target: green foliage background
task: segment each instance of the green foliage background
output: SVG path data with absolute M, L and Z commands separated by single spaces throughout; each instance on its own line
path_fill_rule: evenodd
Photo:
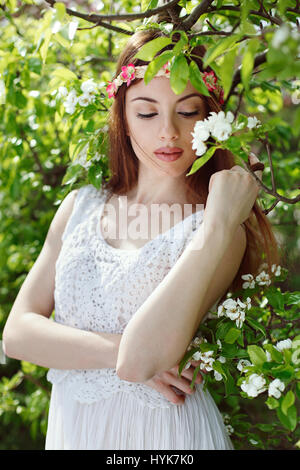
M 99 27 L 90 29 L 90 23 L 79 18 L 75 37 L 70 39 L 70 24 L 76 18 L 66 15 L 63 4 L 58 4 L 55 10 L 42 1 L 0 1 L 0 79 L 5 82 L 6 93 L 0 104 L 0 327 L 2 332 L 11 307 L 24 280 L 40 252 L 51 221 L 61 201 L 70 190 L 89 182 L 99 187 L 103 178 L 108 176 L 106 159 L 102 158 L 87 171 L 75 160 L 84 144 L 89 143 L 88 158 L 97 152 L 104 155 L 107 148 L 105 125 L 110 100 L 103 96 L 84 109 L 79 109 L 72 115 L 66 113 L 61 100 L 57 99 L 56 92 L 59 86 L 75 87 L 79 92 L 81 82 L 92 78 L 103 87 L 112 76 L 115 62 L 129 36 Z M 263 122 L 273 120 L 269 136 L 278 192 L 291 198 L 297 196 L 300 178 L 299 155 L 300 109 L 292 100 L 296 85 L 292 83 L 299 74 L 299 61 L 295 60 L 299 43 L 291 39 L 284 41 L 285 48 L 275 49 L 270 46 L 266 66 L 252 76 L 251 60 L 267 44 L 254 38 L 236 43 L 230 39 L 207 36 L 203 40 L 211 49 L 211 64 L 222 79 L 225 88 L 229 91 L 234 68 L 243 63 L 242 81 L 236 88 L 244 93 L 240 111 L 246 115 L 254 115 Z M 50 385 L 45 379 L 46 370 L 33 364 L 8 359 L 6 364 L 0 365 L 0 449 L 44 449 L 50 391 Z M 279 202 L 269 215 L 283 250 L 284 265 L 288 270 L 288 276 L 281 286 L 282 291 L 298 291 L 300 277 L 299 234 L 300 206 Z M 255 34 L 254 25 L 259 25 L 260 19 L 248 12 L 250 8 L 259 8 L 260 1 L 241 2 L 242 12 L 226 11 L 201 15 L 197 25 L 203 26 L 207 19 L 220 29 L 231 28 L 240 17 L 242 33 Z M 267 415 L 261 398 L 251 401 L 232 396 L 232 404 L 220 402 L 220 408 L 229 413 L 231 405 L 253 423 L 262 423 L 262 443 L 273 415 Z M 154 8 L 158 2 L 143 2 L 140 10 L 140 2 L 133 0 L 113 1 L 113 10 L 130 12 L 145 11 L 149 5 Z M 251 148 L 265 164 L 264 183 L 271 188 L 271 177 L 266 150 L 257 140 Z M 278 15 L 285 21 L 296 24 L 296 16 L 285 9 L 297 6 L 293 1 L 279 1 L 276 6 Z M 149 21 L 117 22 L 125 30 L 133 32 L 138 28 L 149 27 Z M 295 448 L 295 441 L 290 433 L 290 439 L 279 439 L 273 448 Z M 77 1 L 77 11 L 87 12 L 95 11 L 91 2 Z M 233 110 L 238 106 L 239 94 L 232 94 L 226 107 Z M 272 203 L 274 198 L 262 192 L 261 205 L 268 208 Z M 181 1 L 187 13 L 191 12 L 197 2 Z M 110 2 L 103 0 L 101 14 L 112 12 Z M 224 5 L 236 6 L 238 2 L 219 1 L 213 2 L 218 8 Z M 264 40 L 271 42 L 275 28 L 271 28 Z M 274 8 L 274 2 L 264 2 L 266 9 Z M 244 441 L 244 449 L 251 445 Z

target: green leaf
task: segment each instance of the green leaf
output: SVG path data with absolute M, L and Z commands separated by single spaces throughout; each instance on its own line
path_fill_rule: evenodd
M 289 408 L 287 416 L 282 412 L 281 408 L 277 408 L 276 411 L 278 417 L 280 421 L 283 425 L 286 428 L 291 431 L 294 431 L 296 427 L 297 423 L 297 410 L 294 404 Z
M 77 164 L 75 165 L 70 165 L 67 170 L 64 176 L 62 181 L 62 185 L 66 185 L 73 184 L 77 179 L 78 174 L 82 171 L 82 169 L 81 165 Z
M 152 61 L 151 61 L 146 70 L 144 77 L 144 81 L 146 85 L 147 85 L 156 74 L 162 67 L 162 66 L 170 60 L 173 56 L 173 52 L 171 51 L 164 51 L 157 57 Z
M 207 50 L 203 58 L 203 67 L 205 68 L 219 56 L 225 52 L 226 50 L 230 50 L 235 44 L 242 36 L 241 32 L 240 34 L 234 34 L 230 36 L 229 35 L 226 39 L 222 39 L 216 42 L 216 44 Z
M 252 346 L 248 346 L 247 349 L 251 362 L 255 365 L 260 366 L 265 362 L 267 361 L 267 358 L 265 353 L 261 347 L 254 345 L 250 345 Z
M 265 336 L 266 336 L 266 332 L 264 327 L 256 320 L 252 318 L 248 317 L 246 319 L 246 323 L 247 323 L 253 328 L 258 331 L 259 331 Z
M 272 360 L 273 360 L 278 363 L 282 363 L 283 361 L 283 357 L 281 352 L 276 349 L 273 345 L 269 344 L 265 344 L 264 346 L 265 350 L 269 352 L 271 356 Z
M 217 360 L 215 360 L 212 365 L 213 369 L 219 373 L 220 374 L 221 374 L 224 380 L 227 381 L 227 377 L 228 371 L 226 375 L 226 373 L 223 367 L 221 362 Z
M 240 330 L 236 328 L 231 328 L 226 335 L 224 339 L 225 342 L 231 344 L 232 344 L 237 340 L 241 333 L 241 330 Z
M 242 62 L 241 74 L 242 82 L 246 90 L 250 89 L 249 88 L 249 83 L 253 69 L 254 64 L 255 54 L 257 50 L 259 47 L 259 43 L 258 39 L 253 39 L 249 41 L 247 49 L 243 57 Z
M 97 165 L 93 165 L 89 168 L 88 172 L 88 176 L 91 182 L 96 188 L 96 189 L 100 189 L 102 184 L 102 172 Z
M 40 52 L 43 63 L 44 65 L 46 60 L 49 46 L 50 40 L 52 35 L 52 31 L 50 30 L 51 29 L 47 30 L 44 36 L 44 40 L 42 45 L 40 48 Z
M 188 176 L 194 173 L 202 167 L 214 154 L 217 149 L 221 147 L 215 146 L 211 146 L 206 152 L 205 154 L 200 157 L 197 158 L 194 162 L 189 173 L 185 176 Z
M 274 286 L 270 286 L 265 292 L 265 295 L 267 298 L 272 307 L 277 310 L 284 310 L 284 296 L 280 290 Z
M 203 80 L 202 75 L 200 71 L 196 62 L 192 60 L 189 65 L 189 75 L 190 81 L 194 88 L 195 88 L 202 94 L 206 96 L 210 96 L 210 94 Z
M 238 46 L 236 46 L 224 56 L 224 59 L 220 67 L 219 71 L 219 75 L 221 79 L 224 91 L 224 99 L 226 99 L 231 88 L 233 77 L 233 76 L 235 61 L 238 51 Z
M 189 67 L 186 59 L 183 54 L 178 54 L 180 55 L 176 56 L 171 66 L 170 72 L 170 83 L 171 87 L 175 94 L 179 94 L 183 92 L 186 88 L 189 77 Z
M 167 37 L 160 37 L 148 42 L 142 46 L 138 52 L 134 57 L 134 58 L 138 58 L 145 61 L 151 61 L 158 52 L 162 49 L 168 45 L 172 43 L 172 39 Z
M 269 409 L 273 410 L 274 409 L 278 408 L 279 406 L 279 401 L 276 399 L 272 397 L 268 397 L 268 398 L 265 402 Z
M 173 49 L 173 54 L 176 55 L 180 54 L 182 51 L 185 45 L 187 45 L 188 41 L 188 38 L 185 32 L 183 31 L 173 31 L 171 34 L 171 38 L 173 38 L 173 34 L 179 32 L 181 36 L 180 40 L 176 42 L 176 43 Z
M 288 414 L 288 409 L 293 405 L 295 401 L 295 396 L 294 394 L 290 389 L 284 397 L 281 403 L 281 408 L 282 412 L 286 415 Z
M 232 394 L 235 390 L 235 382 L 233 378 L 229 372 L 227 371 L 226 377 L 227 375 L 227 380 L 224 381 L 225 385 L 225 390 L 226 394 L 225 397 L 232 395 Z
M 65 81 L 72 81 L 77 79 L 77 77 L 75 73 L 68 69 L 60 66 L 60 67 L 55 70 L 52 73 L 54 76 L 64 80 Z

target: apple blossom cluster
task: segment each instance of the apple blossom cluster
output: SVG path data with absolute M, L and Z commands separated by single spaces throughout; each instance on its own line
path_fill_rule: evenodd
M 87 160 L 87 155 L 89 144 L 87 143 L 83 149 L 79 153 L 74 163 L 79 164 L 84 168 L 87 170 L 88 170 L 95 161 L 100 161 L 103 156 L 97 152 L 96 153 L 90 160 Z
M 196 155 L 199 156 L 203 155 L 207 151 L 207 146 L 205 143 L 211 135 L 213 137 L 218 141 L 225 141 L 230 137 L 233 131 L 232 125 L 234 120 L 234 115 L 230 110 L 225 114 L 224 110 L 219 112 L 210 112 L 208 117 L 206 119 L 197 121 L 191 134 L 193 136 L 192 143 L 193 143 L 192 148 L 196 150 Z M 248 117 L 247 127 L 251 129 L 256 127 L 260 127 L 261 123 L 256 117 Z M 237 130 L 245 126 L 241 123 L 235 127 Z
M 233 434 L 234 433 L 234 429 L 230 424 L 230 416 L 228 414 L 224 413 L 223 412 L 222 416 L 224 424 L 229 436 Z
M 58 88 L 57 97 L 61 99 L 65 98 L 63 104 L 67 113 L 72 114 L 75 112 L 77 102 L 80 106 L 85 107 L 91 103 L 95 101 L 95 95 L 99 92 L 99 88 L 103 85 L 101 84 L 97 84 L 92 80 L 94 79 L 90 79 L 85 81 L 81 85 L 81 89 L 83 93 L 78 97 L 75 89 L 71 89 L 68 93 L 67 87 L 62 86 Z
M 241 389 L 250 397 L 255 398 L 260 394 L 268 390 L 268 396 L 272 396 L 279 399 L 281 395 L 285 388 L 285 384 L 281 380 L 277 378 L 271 381 L 267 387 L 267 382 L 263 375 L 254 373 L 250 375 L 247 379 L 243 381 L 241 385 Z
M 240 328 L 242 327 L 245 319 L 245 315 L 246 309 L 251 309 L 251 300 L 248 296 L 244 304 L 238 297 L 236 300 L 230 298 L 225 300 L 218 308 L 217 313 L 218 317 L 225 316 L 236 322 L 236 326 Z
M 271 283 L 270 275 L 263 270 L 255 277 L 251 274 L 245 274 L 240 277 L 247 282 L 242 283 L 242 288 L 245 289 L 249 288 L 254 290 L 255 286 L 255 282 L 260 286 L 264 285 L 269 286 Z M 273 264 L 271 268 L 271 272 L 277 277 L 281 275 L 281 266 L 279 265 Z
M 213 371 L 213 364 L 216 359 L 213 357 L 214 351 L 209 351 L 203 352 L 197 351 L 192 355 L 191 360 L 192 360 L 201 362 L 200 366 L 200 370 L 207 372 Z M 188 351 L 198 346 L 203 343 L 208 341 L 204 338 L 195 337 L 188 347 Z M 219 381 L 222 380 L 222 375 L 218 372 L 214 370 L 214 374 L 215 380 Z M 226 358 L 220 355 L 217 359 L 219 362 L 224 363 L 226 362 Z M 185 367 L 185 370 L 189 368 L 192 362 L 188 362 Z M 222 346 L 219 340 L 217 342 L 220 350 Z
M 268 390 L 268 396 L 271 397 L 272 396 L 278 399 L 280 398 L 281 394 L 285 389 L 285 384 L 278 378 L 273 379 L 267 386 L 267 380 L 262 374 L 258 374 L 254 373 L 249 375 L 241 384 L 241 389 L 250 397 L 257 397 L 261 393 Z M 285 349 L 289 349 L 293 348 L 293 344 L 292 339 L 288 338 L 277 342 L 274 346 L 277 350 L 281 352 Z M 237 368 L 241 373 L 245 373 L 249 372 L 249 367 L 253 367 L 250 361 L 242 359 L 238 362 Z M 272 361 L 270 353 L 266 351 L 267 362 Z

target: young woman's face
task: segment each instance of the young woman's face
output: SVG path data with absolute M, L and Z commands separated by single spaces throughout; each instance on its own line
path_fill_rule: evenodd
M 127 133 L 130 138 L 133 150 L 141 163 L 154 170 L 166 173 L 174 177 L 184 174 L 197 157 L 192 147 L 192 133 L 196 121 L 205 119 L 207 112 L 205 102 L 201 94 L 188 82 L 187 86 L 183 93 L 176 95 L 171 88 L 169 77 L 154 77 L 147 86 L 142 80 L 136 84 L 132 83 L 126 92 L 126 99 L 125 108 L 127 124 Z M 173 147 L 182 150 L 180 157 L 172 161 L 165 160 L 164 153 L 168 153 L 168 149 Z M 162 148 L 163 155 L 157 155 L 157 150 Z

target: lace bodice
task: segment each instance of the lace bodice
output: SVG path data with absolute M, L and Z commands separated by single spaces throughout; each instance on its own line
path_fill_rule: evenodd
M 62 236 L 62 247 L 56 263 L 55 290 L 54 294 L 55 306 L 55 322 L 85 330 L 121 334 L 131 318 L 147 298 L 164 278 L 180 256 L 202 221 L 203 217 L 203 210 L 197 211 L 176 224 L 169 230 L 146 243 L 142 248 L 133 250 L 123 250 L 110 246 L 101 234 L 100 219 L 107 197 L 107 190 L 103 189 L 98 190 L 91 184 L 79 188 L 72 212 Z M 115 369 L 72 370 L 50 369 L 47 375 L 48 380 L 54 384 L 64 380 L 70 382 L 73 398 L 82 403 L 92 403 L 119 391 L 134 393 L 139 401 L 150 407 L 169 407 L 174 405 L 158 392 L 143 384 L 124 381 L 117 376 Z

